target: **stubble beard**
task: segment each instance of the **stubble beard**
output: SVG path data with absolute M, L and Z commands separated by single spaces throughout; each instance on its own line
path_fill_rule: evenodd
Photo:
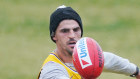
M 72 52 L 73 48 L 72 50 L 68 49 L 67 49 L 66 50 L 71 57 L 73 53 L 73 50 Z

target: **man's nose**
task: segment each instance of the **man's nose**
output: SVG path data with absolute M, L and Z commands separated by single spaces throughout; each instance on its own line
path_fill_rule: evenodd
M 71 29 L 69 36 L 71 38 L 75 38 L 75 32 L 72 30 Z

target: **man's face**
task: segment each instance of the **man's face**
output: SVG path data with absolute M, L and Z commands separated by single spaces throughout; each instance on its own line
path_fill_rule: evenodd
M 65 53 L 66 54 L 68 54 L 64 52 L 68 52 L 69 55 L 72 55 L 73 49 L 76 43 L 81 37 L 81 29 L 78 23 L 74 20 L 64 20 L 62 21 L 61 21 L 55 33 L 55 36 L 53 38 L 56 42 L 57 48 L 58 50 Z

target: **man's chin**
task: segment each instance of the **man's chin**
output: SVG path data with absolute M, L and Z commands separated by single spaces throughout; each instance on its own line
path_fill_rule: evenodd
M 72 55 L 73 53 L 73 49 L 75 48 L 72 48 L 66 51 L 70 54 L 69 55 L 73 56 Z

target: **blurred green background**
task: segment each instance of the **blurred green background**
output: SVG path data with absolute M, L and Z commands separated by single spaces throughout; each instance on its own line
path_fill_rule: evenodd
M 140 56 L 139 52 L 140 50 L 140 0 L 0 0 L 0 79 L 36 79 L 39 72 L 42 64 L 44 60 L 51 51 L 55 49 L 55 44 L 50 40 L 49 33 L 49 18 L 51 14 L 58 6 L 63 5 L 70 6 L 76 10 L 80 15 L 83 21 L 84 29 L 84 37 L 91 37 L 95 39 L 101 46 L 104 51 L 107 51 L 112 52 L 120 56 L 128 59 L 140 67 L 140 62 L 139 64 Z M 103 73 L 98 79 L 133 79 L 128 76 L 126 76 L 118 74 L 107 73 Z

